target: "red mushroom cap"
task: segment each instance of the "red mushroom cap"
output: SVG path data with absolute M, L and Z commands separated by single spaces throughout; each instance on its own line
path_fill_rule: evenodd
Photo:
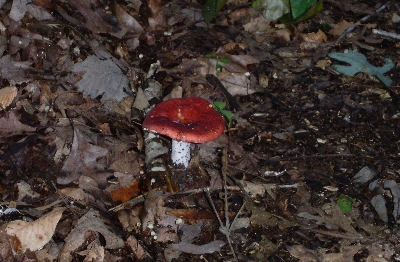
M 224 131 L 225 121 L 222 115 L 212 108 L 211 104 L 206 100 L 199 97 L 191 97 L 189 98 L 171 99 L 161 103 L 154 107 L 145 120 L 142 125 L 143 129 L 160 134 L 165 135 L 175 140 L 191 143 L 204 143 L 212 140 L 220 136 Z

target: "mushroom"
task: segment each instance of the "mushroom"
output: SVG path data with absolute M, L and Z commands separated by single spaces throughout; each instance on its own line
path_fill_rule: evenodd
M 211 104 L 205 99 L 198 97 L 191 97 L 187 98 L 171 99 L 160 103 L 151 110 L 142 124 L 143 129 L 152 132 L 167 136 L 172 138 L 172 150 L 171 155 L 172 163 L 176 165 L 182 164 L 187 167 L 190 160 L 190 143 L 204 143 L 215 139 L 221 135 L 224 131 L 225 121 L 223 117 L 220 113 L 213 109 Z

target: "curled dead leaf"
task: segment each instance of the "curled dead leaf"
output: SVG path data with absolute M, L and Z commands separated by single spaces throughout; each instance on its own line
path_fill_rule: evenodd
M 247 44 L 241 43 L 228 43 L 223 46 L 223 47 L 226 51 L 239 50 L 243 50 L 247 49 Z
M 54 232 L 57 224 L 60 219 L 65 208 L 56 208 L 51 212 L 32 222 L 28 222 L 20 220 L 13 221 L 7 224 L 5 230 L 7 234 L 12 240 L 14 250 L 19 253 L 23 253 L 27 250 L 35 251 L 40 249 L 51 239 Z
M 16 96 L 18 91 L 16 87 L 14 86 L 10 86 L 0 89 L 0 110 L 1 110 L 9 106 L 12 102 Z
M 323 31 L 319 30 L 315 34 L 314 32 L 306 34 L 302 34 L 302 38 L 307 42 L 318 43 L 326 42 L 327 41 L 327 37 Z

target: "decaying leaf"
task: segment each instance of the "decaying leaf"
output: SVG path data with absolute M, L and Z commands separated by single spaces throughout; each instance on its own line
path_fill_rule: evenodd
M 356 24 L 349 22 L 345 21 L 347 20 L 342 20 L 341 22 L 332 25 L 332 29 L 328 32 L 331 34 L 335 36 L 336 37 L 338 37 L 344 33 L 346 29 L 347 29 L 354 26 Z
M 201 227 L 203 223 L 201 222 L 194 225 L 183 225 L 181 228 L 182 233 L 181 242 L 171 245 L 172 249 L 182 252 L 193 254 L 205 254 L 220 251 L 221 247 L 227 244 L 223 241 L 219 240 L 215 240 L 203 245 L 199 245 L 191 244 L 192 240 L 196 237 L 201 233 Z
M 295 245 L 291 246 L 288 246 L 286 247 L 290 254 L 292 256 L 303 261 L 308 261 L 310 262 L 315 261 L 315 262 L 319 261 L 319 259 L 316 251 L 309 249 L 308 249 L 302 245 Z
M 4 109 L 10 105 L 16 96 L 18 91 L 16 87 L 14 86 L 10 86 L 0 89 L 0 110 Z
M 325 42 L 327 41 L 327 37 L 323 31 L 319 30 L 318 29 L 317 33 L 311 32 L 313 33 L 303 34 L 302 35 L 303 39 L 307 42 L 320 43 Z
M 87 173 L 88 170 L 101 170 L 102 166 L 97 163 L 97 159 L 104 156 L 108 153 L 107 149 L 97 146 L 91 144 L 87 142 L 83 134 L 79 130 L 75 128 L 73 142 L 71 152 L 64 164 L 64 165 L 60 171 L 66 173 L 66 177 L 60 177 L 57 179 L 57 183 L 62 184 L 68 184 L 77 179 L 83 174 Z
M 366 166 L 362 168 L 352 179 L 354 183 L 363 184 L 369 181 L 374 178 L 377 174 L 377 172 L 367 166 Z
M 36 128 L 32 127 L 29 126 L 21 123 L 15 114 L 14 111 L 10 111 L 8 115 L 8 117 L 4 117 L 0 118 L 0 136 L 7 136 L 15 134 L 20 134 L 24 132 L 32 132 L 36 130 Z
M 109 59 L 100 60 L 97 56 L 93 55 L 86 58 L 86 60 L 81 63 L 77 64 L 72 68 L 71 72 L 86 72 L 82 78 L 77 84 L 80 90 L 85 96 L 89 96 L 93 99 L 102 96 L 101 101 L 112 100 L 120 101 L 128 95 L 123 91 L 128 89 L 129 81 L 127 77 L 113 61 Z
M 17 183 L 18 189 L 18 201 L 22 201 L 24 199 L 22 198 L 28 197 L 32 199 L 40 197 L 40 194 L 37 193 L 32 190 L 30 185 L 24 181 L 19 181 L 21 182 Z
M 123 248 L 125 242 L 119 237 L 112 232 L 108 230 L 101 218 L 97 212 L 91 209 L 83 216 L 79 219 L 75 227 L 68 235 L 65 240 L 65 244 L 63 249 L 60 255 L 60 261 L 72 261 L 72 257 L 70 252 L 74 251 L 78 248 L 85 242 L 89 232 L 96 232 L 101 234 L 104 238 L 106 243 L 104 248 L 109 249 Z
M 243 185 L 244 190 L 250 195 L 254 197 L 257 195 L 262 196 L 264 196 L 266 191 L 274 200 L 276 198 L 274 190 L 276 189 L 276 184 L 258 184 L 247 181 L 240 181 Z
M 132 180 L 127 184 L 121 187 L 115 189 L 111 191 L 111 197 L 113 201 L 117 202 L 121 202 L 123 203 L 139 195 L 140 192 L 139 187 L 139 178 L 137 178 Z
M 4 55 L 0 60 L 0 74 L 2 78 L 7 79 L 10 83 L 12 85 L 18 84 L 28 80 L 30 79 L 26 76 L 25 70 L 30 68 L 32 64 L 32 62 L 28 62 L 22 61 L 24 62 L 14 60 L 10 55 Z
M 390 189 L 392 197 L 393 203 L 393 210 L 392 215 L 393 213 L 393 218 L 397 221 L 399 217 L 400 213 L 400 187 L 398 183 L 395 182 L 397 181 L 391 180 L 385 180 L 384 183 L 384 187 Z
M 388 216 L 386 206 L 386 202 L 385 198 L 381 195 L 376 195 L 370 200 L 371 204 L 377 213 L 381 220 L 385 222 L 386 224 L 388 221 Z
M 22 253 L 29 249 L 29 250 L 34 251 L 41 249 L 51 238 L 53 234 L 57 224 L 60 219 L 65 208 L 56 208 L 51 212 L 32 222 L 20 221 L 22 220 L 13 221 L 5 225 L 5 230 L 9 237 L 14 237 L 19 241 L 14 241 L 14 250 Z

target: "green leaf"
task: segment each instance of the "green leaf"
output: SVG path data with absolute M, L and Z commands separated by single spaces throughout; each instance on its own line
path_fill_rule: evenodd
M 204 19 L 207 25 L 208 27 L 212 19 L 214 19 L 216 15 L 216 7 L 217 1 L 215 0 L 206 0 L 208 1 L 204 4 L 202 12 Z
M 358 73 L 363 72 L 372 75 L 374 75 L 387 86 L 391 86 L 392 80 L 384 76 L 384 72 L 385 73 L 391 70 L 394 66 L 394 64 L 390 58 L 385 58 L 385 65 L 381 67 L 376 67 L 369 63 L 364 55 L 360 53 L 350 51 L 347 53 L 331 53 L 327 55 L 334 59 L 350 64 L 350 66 L 338 65 L 332 65 L 332 68 L 338 72 L 349 76 L 353 76 Z
M 225 102 L 215 101 L 212 105 L 215 109 L 220 110 L 224 109 L 226 107 L 226 103 Z
M 218 58 L 219 62 L 225 63 L 229 63 L 232 61 L 230 59 L 226 58 L 219 58 L 219 60 Z
M 226 107 L 226 103 L 224 102 L 216 101 L 212 103 L 213 108 L 214 108 L 218 111 L 229 121 L 233 120 L 232 119 L 233 113 L 231 111 L 223 109 Z
M 316 1 L 317 0 L 290 0 L 290 4 L 292 16 L 294 20 L 307 11 Z
M 208 1 L 204 4 L 202 12 L 204 18 L 207 25 L 208 27 L 210 24 L 211 20 L 215 18 L 217 14 L 223 7 L 226 4 L 227 0 L 206 0 Z
M 343 213 L 347 212 L 351 210 L 353 205 L 355 201 L 354 199 L 346 195 L 340 195 L 338 198 L 337 203 L 339 207 Z
M 213 53 L 210 53 L 205 56 L 208 58 L 213 58 L 217 57 L 217 55 Z
M 225 117 L 226 117 L 230 122 L 232 118 L 232 114 L 233 115 L 231 111 L 227 110 L 220 110 L 221 114 Z
M 227 2 L 227 0 L 217 0 L 216 13 L 218 13 L 223 7 Z
M 290 12 L 289 4 L 289 0 L 253 0 L 252 3 L 252 7 L 257 10 L 261 10 L 263 16 L 269 21 L 274 21 L 278 19 L 284 15 Z
M 317 0 L 317 2 L 315 2 L 309 6 L 308 10 L 304 13 L 295 18 L 292 17 L 294 17 L 293 13 L 290 13 L 286 14 L 278 20 L 281 22 L 288 26 L 288 25 L 295 24 L 299 23 L 308 19 L 313 16 L 319 12 L 321 12 L 323 9 L 323 0 Z
M 222 69 L 222 67 L 219 63 L 218 65 L 218 61 L 215 68 L 216 68 L 216 71 L 221 71 Z

